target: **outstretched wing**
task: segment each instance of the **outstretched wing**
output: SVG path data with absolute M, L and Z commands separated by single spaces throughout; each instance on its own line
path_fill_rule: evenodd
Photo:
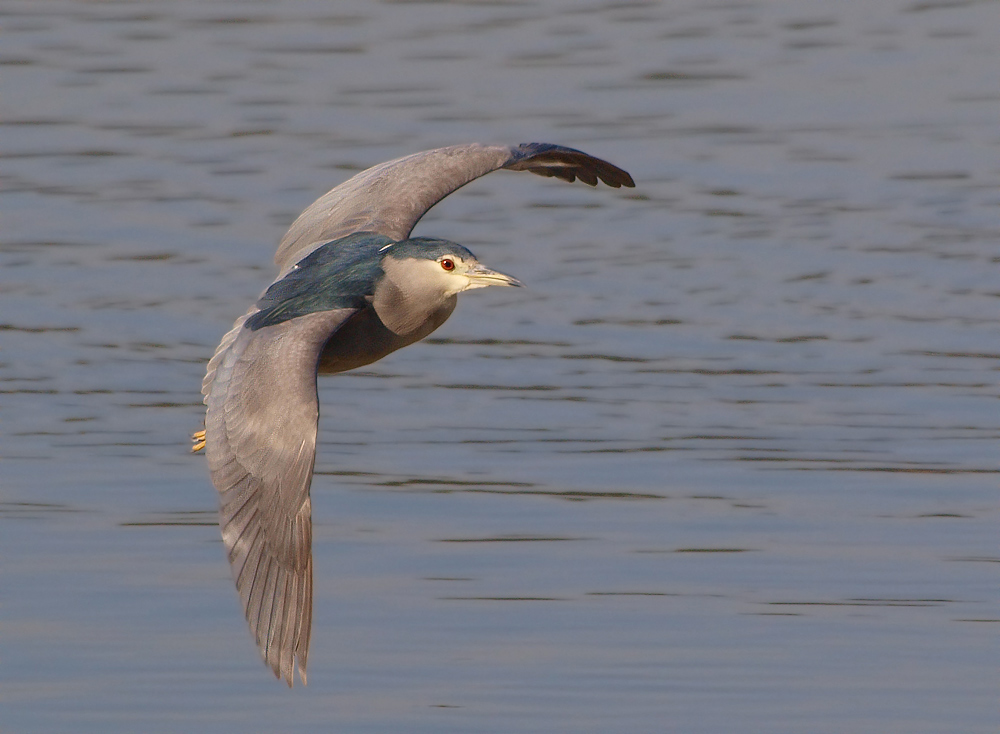
M 620 168 L 578 150 L 551 144 L 529 143 L 514 147 L 465 144 L 421 152 L 369 168 L 330 191 L 311 205 L 297 218 L 283 238 L 274 259 L 282 270 L 289 268 L 318 245 L 355 232 L 370 231 L 398 240 L 407 238 L 415 224 L 429 209 L 446 196 L 473 180 L 498 169 L 522 170 L 571 182 L 578 179 L 594 187 L 600 180 L 614 188 L 635 186 L 631 176 Z
M 252 308 L 224 338 L 210 364 L 203 384 L 206 406 L 206 453 L 213 482 L 220 495 L 222 534 L 236 585 L 252 632 L 268 666 L 292 686 L 296 660 L 301 680 L 305 683 L 311 624 L 312 582 L 310 486 L 314 467 L 318 414 L 316 378 L 318 359 L 326 340 L 355 312 L 354 308 L 313 313 L 255 330 L 244 324 L 258 309 Z

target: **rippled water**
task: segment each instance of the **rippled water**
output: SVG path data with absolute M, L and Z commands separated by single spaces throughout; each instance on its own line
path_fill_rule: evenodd
M 1000 198 L 997 4 L 941 1 L 384 3 L 8 0 L 0 10 L 0 239 L 0 731 L 701 732 L 997 732 L 998 714 L 997 371 L 1000 364 Z M 593 190 L 506 172 L 478 181 L 434 209 L 416 231 L 458 240 L 529 289 L 469 295 L 435 337 L 359 372 L 321 381 L 321 442 L 314 485 L 316 600 L 309 688 L 287 691 L 260 663 L 241 617 L 215 526 L 215 498 L 201 457 L 188 455 L 188 434 L 200 426 L 203 365 L 226 329 L 270 280 L 275 243 L 302 207 L 358 169 L 417 150 L 469 140 L 566 143 L 618 163 L 637 179 L 635 191 Z

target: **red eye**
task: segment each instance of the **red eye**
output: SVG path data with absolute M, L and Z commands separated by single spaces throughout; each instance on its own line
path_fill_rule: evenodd
M 455 268 L 455 263 L 452 259 L 446 258 L 440 261 L 441 267 L 446 271 L 453 271 Z

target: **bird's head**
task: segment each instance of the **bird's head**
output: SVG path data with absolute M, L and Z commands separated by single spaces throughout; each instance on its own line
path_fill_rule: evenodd
M 517 279 L 483 266 L 469 250 L 462 246 L 446 240 L 429 238 L 413 238 L 385 245 L 382 249 L 381 267 L 385 275 L 376 286 L 373 303 L 377 312 L 387 326 L 397 333 L 406 333 L 420 326 L 442 308 L 453 309 L 455 296 L 462 291 L 491 286 L 522 286 Z
M 446 240 L 430 238 L 412 238 L 383 247 L 382 267 L 387 273 L 391 270 L 403 280 L 410 280 L 429 290 L 439 290 L 445 298 L 467 290 L 491 286 L 522 286 L 521 282 L 512 277 L 483 266 L 469 250 L 461 245 Z

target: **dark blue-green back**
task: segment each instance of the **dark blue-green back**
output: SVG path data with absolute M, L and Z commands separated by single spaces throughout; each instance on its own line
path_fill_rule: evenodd
M 372 233 L 357 233 L 323 244 L 302 260 L 284 277 L 271 285 L 255 305 L 261 310 L 248 318 L 245 325 L 253 331 L 311 313 L 344 308 L 360 308 L 366 305 L 366 297 L 373 295 L 375 285 L 383 275 L 380 249 L 393 242 L 390 238 Z

